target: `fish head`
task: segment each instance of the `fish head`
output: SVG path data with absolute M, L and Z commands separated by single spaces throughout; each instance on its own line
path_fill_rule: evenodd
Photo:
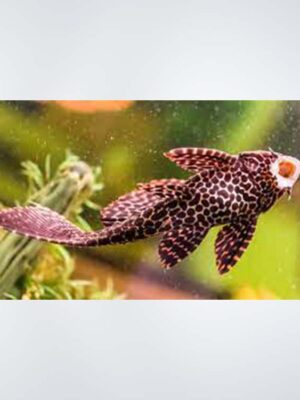
M 290 156 L 284 155 L 276 152 L 277 157 L 275 161 L 272 162 L 270 170 L 275 179 L 279 189 L 289 189 L 291 190 L 297 181 L 300 175 L 300 162 L 297 158 Z
M 239 156 L 243 166 L 252 176 L 258 184 L 262 183 L 262 186 L 276 189 L 282 191 L 290 192 L 300 176 L 300 162 L 297 158 L 272 151 L 265 151 L 253 151 L 240 153 Z
M 278 153 L 271 151 L 267 151 L 260 150 L 256 151 L 251 151 L 243 152 L 239 154 L 239 159 L 242 163 L 243 169 L 257 178 L 263 175 L 270 175 L 271 169 L 272 164 L 278 159 Z

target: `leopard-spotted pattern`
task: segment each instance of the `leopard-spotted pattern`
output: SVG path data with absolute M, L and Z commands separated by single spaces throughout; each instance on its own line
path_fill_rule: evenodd
M 186 180 L 169 179 L 154 181 L 147 184 L 140 184 L 137 190 L 121 197 L 102 211 L 102 220 L 105 228 L 96 232 L 84 232 L 72 225 L 61 216 L 50 210 L 40 207 L 20 207 L 0 212 L 0 225 L 9 230 L 43 240 L 73 246 L 94 246 L 129 242 L 159 234 L 163 234 L 159 247 L 159 254 L 164 267 L 170 268 L 184 258 L 198 247 L 211 227 L 224 224 L 217 237 L 215 247 L 218 268 L 221 274 L 227 272 L 240 258 L 252 239 L 259 214 L 267 211 L 285 193 L 290 194 L 292 187 L 299 175 L 299 161 L 270 151 L 244 152 L 236 156 L 216 150 L 193 148 L 182 148 L 170 151 L 166 156 L 184 169 L 195 173 L 192 177 Z M 280 182 L 274 169 L 281 157 L 286 157 L 288 162 L 295 163 L 293 180 Z

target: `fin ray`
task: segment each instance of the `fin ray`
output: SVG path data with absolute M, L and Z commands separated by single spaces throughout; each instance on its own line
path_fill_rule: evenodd
M 163 179 L 159 180 L 153 180 L 148 183 L 139 184 L 137 188 L 142 189 L 155 194 L 162 197 L 166 196 L 167 197 L 173 197 L 176 192 L 182 188 L 182 185 L 186 183 L 186 181 L 185 180 L 175 179 Z
M 164 155 L 183 169 L 192 172 L 199 172 L 206 168 L 219 168 L 227 164 L 236 159 L 236 156 L 230 154 L 225 152 L 214 149 L 200 148 L 176 148 L 164 154 Z
M 101 219 L 105 227 L 110 226 L 116 223 L 123 222 L 137 216 L 148 208 L 153 208 L 164 199 L 173 197 L 176 193 L 176 188 L 180 186 L 185 182 L 184 180 L 170 179 L 164 179 L 160 180 L 155 180 L 145 184 L 139 184 L 138 189 L 122 196 L 102 210 L 101 215 Z
M 174 229 L 166 232 L 161 241 L 159 245 L 159 254 L 162 264 L 164 268 L 170 268 L 182 260 L 195 250 L 199 246 L 206 235 L 209 229 L 204 227 L 196 226 L 186 226 L 178 229 Z
M 66 220 L 63 216 L 48 208 L 40 206 L 29 206 L 27 207 L 16 207 L 0 211 L 0 226 L 9 231 L 36 239 L 64 245 L 77 246 L 85 245 L 90 234 L 81 230 Z
M 239 221 L 226 226 L 221 229 L 217 236 L 215 244 L 215 249 L 217 260 L 217 266 L 220 274 L 223 274 L 229 271 L 239 260 L 247 248 L 253 237 L 256 227 L 256 219 L 251 221 Z

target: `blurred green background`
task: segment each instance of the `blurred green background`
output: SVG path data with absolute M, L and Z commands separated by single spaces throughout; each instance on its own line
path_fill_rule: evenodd
M 213 147 L 232 152 L 255 149 L 271 149 L 300 158 L 300 102 L 290 101 L 152 101 L 30 102 L 0 102 L 0 201 L 8 206 L 25 200 L 26 194 L 25 178 L 21 174 L 20 163 L 25 160 L 31 160 L 42 166 L 47 155 L 51 154 L 53 168 L 63 161 L 66 150 L 70 150 L 91 165 L 101 165 L 104 189 L 96 200 L 102 207 L 120 195 L 133 189 L 138 182 L 145 182 L 152 179 L 174 177 L 180 178 L 190 176 L 162 156 L 163 152 L 179 146 Z M 169 272 L 161 271 L 157 254 L 157 239 L 119 246 L 77 251 L 96 266 L 99 261 L 107 263 L 114 270 L 120 271 L 130 277 L 141 276 L 145 279 L 175 291 L 180 290 L 186 298 L 202 298 L 199 288 L 207 290 L 210 298 L 276 298 L 289 299 L 300 298 L 300 185 L 296 184 L 292 201 L 283 199 L 268 213 L 260 218 L 255 238 L 242 259 L 230 273 L 219 277 L 215 266 L 213 242 L 217 230 L 212 230 L 199 249 L 186 260 Z M 93 227 L 100 228 L 97 212 L 85 215 Z M 161 297 L 157 293 L 153 298 Z

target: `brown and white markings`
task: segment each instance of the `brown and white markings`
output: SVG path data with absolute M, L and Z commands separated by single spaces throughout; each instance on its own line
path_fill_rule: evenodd
M 159 254 L 163 266 L 168 269 L 181 261 L 198 247 L 210 229 L 215 226 L 224 225 L 217 236 L 215 247 L 218 268 L 220 273 L 228 272 L 241 257 L 251 241 L 254 234 L 259 215 L 269 210 L 278 199 L 285 194 L 290 195 L 293 187 L 300 174 L 300 163 L 297 159 L 271 151 L 259 151 L 243 152 L 237 155 L 231 155 L 221 151 L 202 148 L 180 148 L 169 151 L 165 156 L 182 168 L 194 174 L 187 180 L 169 179 L 156 180 L 146 184 L 140 184 L 135 191 L 121 197 L 103 210 L 101 216 L 104 228 L 95 232 L 85 232 L 70 223 L 62 216 L 48 209 L 39 206 L 17 207 L 0 212 L 0 226 L 8 230 L 34 238 L 75 247 L 99 246 L 113 244 L 122 244 L 160 234 Z

